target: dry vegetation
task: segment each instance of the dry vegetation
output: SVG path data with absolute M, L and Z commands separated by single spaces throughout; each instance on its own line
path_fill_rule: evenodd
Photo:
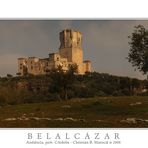
M 23 104 L 17 105 L 9 105 L 0 107 L 0 127 L 57 127 L 148 127 L 148 97 L 133 96 L 131 97 L 102 97 L 83 99 L 73 99 L 71 100 L 58 102 L 56 101 L 44 103 Z

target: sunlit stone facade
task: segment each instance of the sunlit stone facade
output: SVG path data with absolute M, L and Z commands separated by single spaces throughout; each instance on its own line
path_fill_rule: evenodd
M 22 58 L 18 58 L 18 73 L 20 73 L 22 75 L 29 73 L 29 74 L 38 75 L 46 74 L 48 72 L 52 69 L 58 67 L 58 65 L 61 65 L 64 71 L 68 70 L 68 66 L 71 64 L 77 64 L 78 66 L 78 74 L 83 74 L 86 72 L 91 72 L 91 62 L 88 60 L 83 61 L 83 57 L 82 40 L 82 34 L 78 31 L 68 29 L 61 31 L 59 36 L 60 40 L 60 44 L 59 51 L 56 53 L 50 53 L 48 57 L 49 58 L 42 59 L 35 57 Z

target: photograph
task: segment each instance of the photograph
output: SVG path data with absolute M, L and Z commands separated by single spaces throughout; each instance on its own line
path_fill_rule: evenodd
M 0 128 L 148 128 L 148 20 L 112 19 L 55 19 L 22 19 L 14 20 L 6 19 L 0 21 Z

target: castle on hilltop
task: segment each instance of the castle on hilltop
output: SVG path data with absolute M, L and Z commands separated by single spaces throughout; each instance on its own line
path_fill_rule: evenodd
M 86 72 L 91 72 L 91 62 L 88 60 L 83 61 L 83 57 L 82 40 L 82 34 L 78 31 L 73 30 L 69 29 L 67 29 L 60 32 L 59 36 L 60 40 L 60 44 L 59 51 L 56 53 L 50 53 L 48 58 L 41 59 L 37 57 L 19 58 L 18 59 L 18 73 L 23 76 L 23 75 L 27 74 L 40 75 L 45 74 L 52 69 L 57 67 L 60 65 L 61 65 L 64 71 L 68 70 L 69 65 L 72 64 L 77 64 L 78 66 L 78 74 L 83 74 Z

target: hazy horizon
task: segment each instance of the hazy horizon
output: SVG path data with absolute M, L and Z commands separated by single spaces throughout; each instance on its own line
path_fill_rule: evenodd
M 135 69 L 131 65 L 126 58 L 129 52 L 128 37 L 133 31 L 135 25 L 141 24 L 148 28 L 148 21 L 136 20 L 101 20 L 66 20 L 68 21 L 60 20 L 17 20 L 19 21 L 11 20 L 1 20 L 0 23 L 0 76 L 5 76 L 8 74 L 16 75 L 17 71 L 17 58 L 22 57 L 37 56 L 35 57 L 44 58 L 48 57 L 48 54 L 52 52 L 57 52 L 60 44 L 59 39 L 59 33 L 64 29 L 71 29 L 78 30 L 82 33 L 83 51 L 84 55 L 84 59 L 90 59 L 92 63 L 93 71 L 101 73 L 108 73 L 113 75 L 124 76 L 141 79 L 146 78 L 139 72 L 133 70 Z

